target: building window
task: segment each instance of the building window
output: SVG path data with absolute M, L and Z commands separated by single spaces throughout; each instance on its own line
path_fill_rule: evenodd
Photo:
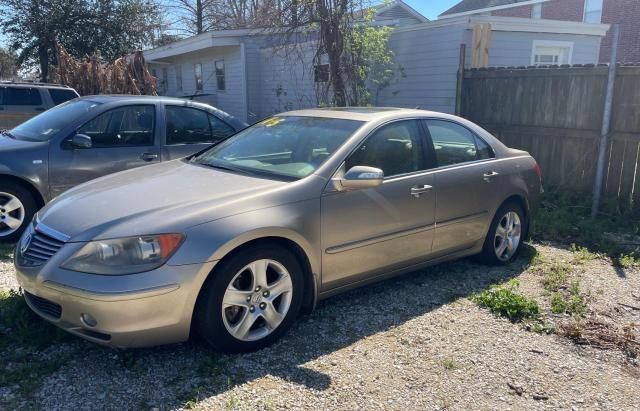
M 537 3 L 532 6 L 532 13 L 531 18 L 534 19 L 541 19 L 542 17 L 542 3 Z
M 180 92 L 181 91 L 183 90 L 182 79 L 182 65 L 177 65 L 175 71 L 176 69 L 176 90 Z
M 547 41 L 541 41 L 535 40 L 533 44 L 531 64 L 536 66 L 543 65 L 553 65 L 572 64 L 572 60 L 573 42 Z
M 219 60 L 214 63 L 215 67 L 215 71 L 217 87 L 217 90 L 223 91 L 226 90 L 225 67 L 225 65 L 224 60 Z
M 320 64 L 315 66 L 314 67 L 314 81 L 317 83 L 328 82 L 329 80 L 329 64 Z
M 203 89 L 202 63 L 196 63 L 194 67 L 195 75 L 196 91 L 202 91 Z
M 603 0 L 585 0 L 584 13 L 583 21 L 586 23 L 597 23 L 597 24 L 601 23 L 602 15 L 603 4 Z

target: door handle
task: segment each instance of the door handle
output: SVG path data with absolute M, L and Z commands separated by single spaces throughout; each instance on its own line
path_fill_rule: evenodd
M 419 198 L 421 195 L 426 193 L 432 190 L 433 187 L 429 185 L 422 185 L 420 186 L 415 186 L 411 188 L 410 193 L 414 198 Z
M 154 160 L 158 158 L 158 154 L 154 153 L 144 153 L 139 157 L 143 160 L 149 162 Z
M 498 176 L 499 174 L 499 173 L 495 171 L 491 171 L 489 172 L 485 172 L 483 175 L 483 179 L 488 182 L 494 177 Z

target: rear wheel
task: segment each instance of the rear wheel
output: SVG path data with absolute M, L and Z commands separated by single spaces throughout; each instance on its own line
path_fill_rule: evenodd
M 295 256 L 283 247 L 266 245 L 247 248 L 234 255 L 213 272 L 202 290 L 196 313 L 195 324 L 197 332 L 210 344 L 220 350 L 227 352 L 247 352 L 257 350 L 274 342 L 290 327 L 300 311 L 303 291 L 302 270 Z
M 20 185 L 10 182 L 5 182 L 0 184 L 0 242 L 16 242 L 33 217 L 37 209 L 36 203 L 33 197 L 29 191 Z
M 481 258 L 485 262 L 491 264 L 506 264 L 514 260 L 521 248 L 522 242 L 526 231 L 527 223 L 524 212 L 518 204 L 513 202 L 509 202 L 501 206 L 496 213 L 493 220 L 484 243 Z

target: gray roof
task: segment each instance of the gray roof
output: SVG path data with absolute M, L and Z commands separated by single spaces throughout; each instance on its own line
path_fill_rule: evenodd
M 504 6 L 518 3 L 523 2 L 529 0 L 462 0 L 451 8 L 440 14 L 440 16 L 467 12 L 477 10 L 500 6 Z

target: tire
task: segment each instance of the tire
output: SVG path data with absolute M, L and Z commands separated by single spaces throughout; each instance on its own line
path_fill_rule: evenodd
M 16 242 L 32 219 L 37 210 L 37 204 L 31 193 L 24 187 L 11 181 L 0 183 L 0 242 L 7 243 L 12 243 Z M 6 222 L 10 220 L 12 224 L 16 224 L 19 219 L 19 225 L 14 226 Z
M 296 257 L 285 248 L 278 245 L 260 245 L 246 248 L 233 255 L 214 270 L 205 283 L 199 297 L 194 320 L 195 330 L 207 342 L 216 349 L 228 353 L 236 353 L 256 351 L 273 343 L 288 330 L 300 312 L 303 298 L 303 271 Z M 266 272 L 266 281 L 257 279 L 255 273 Z M 223 304 L 230 304 L 223 309 Z
M 524 211 L 520 205 L 514 202 L 507 202 L 500 207 L 496 213 L 493 219 L 484 242 L 482 251 L 480 255 L 480 260 L 487 264 L 496 265 L 507 264 L 513 261 L 518 255 L 520 251 L 527 232 L 528 224 Z M 511 229 L 505 226 L 512 220 L 516 220 Z M 511 238 L 509 241 L 505 240 L 504 234 Z M 514 244 L 516 238 L 517 236 L 517 244 Z M 508 221 L 510 215 L 512 219 Z M 517 220 L 513 217 L 517 215 Z M 502 254 L 499 253 L 503 250 Z

